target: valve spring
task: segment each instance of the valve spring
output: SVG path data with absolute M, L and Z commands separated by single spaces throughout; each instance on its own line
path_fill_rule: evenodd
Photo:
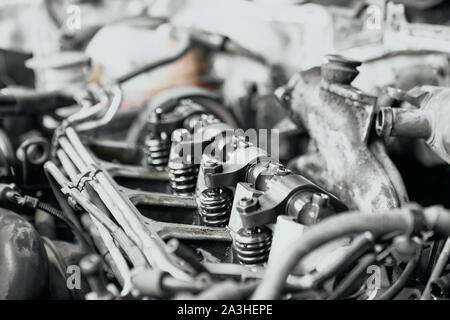
M 229 220 L 230 215 L 233 201 L 233 192 L 229 189 L 224 187 L 222 188 L 210 188 L 203 191 L 200 195 L 197 200 L 199 209 L 198 210 L 200 216 L 203 224 L 207 226 L 214 227 L 223 227 L 227 225 Z
M 267 261 L 269 255 L 272 242 L 272 231 L 268 227 L 262 226 L 261 227 L 249 228 L 241 228 L 238 232 L 233 242 L 233 246 L 235 250 L 238 259 L 241 264 L 254 265 L 263 263 Z
M 159 137 L 151 135 L 147 138 L 145 142 L 146 148 L 147 164 L 159 170 L 163 170 L 167 165 L 169 158 L 171 142 L 166 133 L 163 132 Z
M 178 161 L 168 161 L 168 174 L 172 190 L 177 194 L 191 194 L 195 189 L 199 167 L 200 166 L 192 163 L 185 163 Z

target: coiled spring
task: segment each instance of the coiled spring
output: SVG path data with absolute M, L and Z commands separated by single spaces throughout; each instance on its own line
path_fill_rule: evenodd
M 211 188 L 203 191 L 197 199 L 199 209 L 198 211 L 201 218 L 203 224 L 207 226 L 218 227 L 222 227 L 227 225 L 229 220 L 232 206 L 233 198 L 233 193 L 230 189 L 226 188 Z
M 267 261 L 270 251 L 272 240 L 272 231 L 268 227 L 262 226 L 263 227 L 247 228 L 241 228 L 236 235 L 233 244 L 237 257 L 240 263 L 253 265 L 263 263 Z
M 163 170 L 167 166 L 169 158 L 171 142 L 168 136 L 164 131 L 159 136 L 151 135 L 148 136 L 145 141 L 147 162 L 148 165 L 155 168 L 159 170 Z

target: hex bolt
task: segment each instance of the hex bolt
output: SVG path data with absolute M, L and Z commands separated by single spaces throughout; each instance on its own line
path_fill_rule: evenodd
M 207 175 L 208 174 L 213 174 L 221 172 L 223 170 L 223 166 L 215 160 L 213 159 L 207 159 L 203 164 L 203 173 Z
M 256 210 L 259 206 L 259 201 L 257 198 L 253 197 L 244 197 L 239 200 L 239 201 L 236 208 L 239 213 L 248 213 Z

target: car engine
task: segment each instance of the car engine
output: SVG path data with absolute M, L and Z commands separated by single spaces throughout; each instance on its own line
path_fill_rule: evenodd
M 208 1 L 202 0 L 160 1 L 27 0 L 0 2 L 0 103 L 0 299 L 101 300 L 445 300 L 450 298 L 450 4 L 449 0 L 287 1 Z

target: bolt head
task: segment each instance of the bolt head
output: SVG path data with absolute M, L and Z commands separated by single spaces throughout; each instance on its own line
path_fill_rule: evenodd
M 311 202 L 316 205 L 320 207 L 325 207 L 329 205 L 330 198 L 327 194 L 321 193 L 314 193 L 312 197 L 312 198 Z
M 101 268 L 102 262 L 102 261 L 99 255 L 95 254 L 89 254 L 81 259 L 79 264 L 82 272 L 84 275 L 89 276 L 95 273 Z
M 190 134 L 188 130 L 183 128 L 180 128 L 173 131 L 171 137 L 171 141 L 177 143 L 184 141 L 189 140 L 190 136 Z
M 239 200 L 239 201 L 236 208 L 240 213 L 248 213 L 254 211 L 259 208 L 259 201 L 257 198 L 251 197 L 252 198 L 246 197 L 244 197 Z
M 206 174 L 213 174 L 217 173 L 222 172 L 223 168 L 222 164 L 221 164 L 214 160 L 208 159 L 210 160 L 206 160 L 203 164 L 203 173 Z
M 161 120 L 163 115 L 163 111 L 162 109 L 158 107 L 159 108 L 154 109 L 151 113 L 149 118 L 149 122 L 153 122 L 153 123 L 157 122 Z

